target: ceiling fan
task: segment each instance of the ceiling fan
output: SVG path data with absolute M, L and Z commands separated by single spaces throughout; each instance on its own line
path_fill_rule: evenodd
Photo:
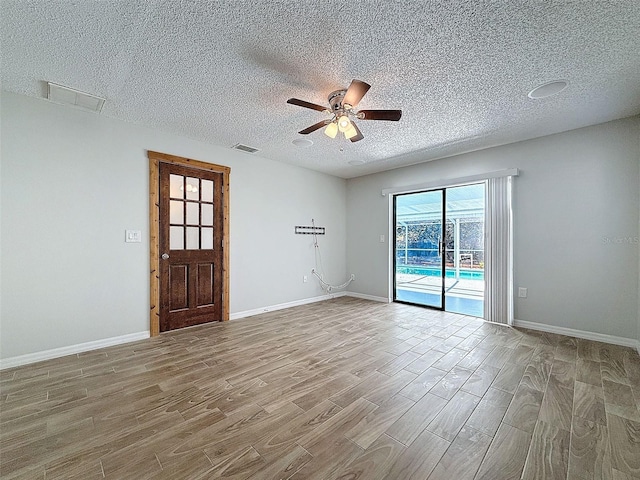
M 335 138 L 339 130 L 352 142 L 356 142 L 365 138 L 352 119 L 367 120 L 377 120 L 398 121 L 402 114 L 401 110 L 358 110 L 354 109 L 370 88 L 370 85 L 354 78 L 347 89 L 336 90 L 329 94 L 328 98 L 329 108 L 302 100 L 294 98 L 287 99 L 287 103 L 328 113 L 332 117 L 319 122 L 299 132 L 305 135 L 313 132 L 325 126 L 327 127 L 324 132 L 328 137 Z

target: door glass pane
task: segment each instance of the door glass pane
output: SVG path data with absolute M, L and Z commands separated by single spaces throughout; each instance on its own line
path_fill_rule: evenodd
M 213 228 L 202 228 L 201 231 L 201 248 L 204 249 L 213 249 Z
M 199 227 L 187 227 L 186 236 L 186 249 L 199 249 Z
M 447 237 L 446 259 L 445 300 L 446 310 L 471 316 L 482 317 L 484 313 L 484 228 L 485 183 L 447 188 L 446 197 Z
M 187 208 L 186 221 L 188 225 L 199 225 L 199 204 L 197 203 L 188 202 L 186 208 Z
M 199 200 L 199 178 L 187 177 L 186 182 L 186 198 L 190 200 Z
M 443 270 L 444 264 L 442 252 L 443 238 L 442 218 L 443 214 L 443 190 L 395 196 L 395 256 L 396 260 L 395 279 L 395 299 L 412 303 L 439 308 L 443 308 Z
M 213 205 L 209 204 L 202 204 L 201 207 L 202 213 L 201 225 L 213 226 Z
M 184 212 L 183 210 L 184 202 L 177 200 L 170 200 L 170 224 L 184 224 Z
M 170 198 L 184 198 L 183 187 L 184 177 L 180 175 L 170 174 Z
M 171 250 L 180 250 L 184 249 L 184 227 L 172 226 L 171 225 L 170 230 L 169 240 Z
M 213 198 L 214 182 L 210 180 L 202 180 L 201 183 L 202 190 L 201 197 L 202 202 L 213 202 Z

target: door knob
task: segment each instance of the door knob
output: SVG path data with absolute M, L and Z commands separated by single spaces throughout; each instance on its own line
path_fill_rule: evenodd
M 165 260 L 169 259 L 169 254 L 165 253 L 163 253 L 161 257 L 164 261 Z

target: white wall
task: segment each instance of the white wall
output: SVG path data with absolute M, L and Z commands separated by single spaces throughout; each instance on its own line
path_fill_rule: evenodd
M 381 189 L 461 177 L 508 168 L 521 168 L 521 175 L 514 181 L 514 266 L 515 286 L 528 287 L 528 299 L 516 299 L 515 319 L 632 339 L 639 339 L 639 248 L 638 244 L 640 191 L 638 180 L 640 149 L 639 142 L 640 116 L 559 134 L 348 180 L 347 187 L 347 268 L 359 280 L 350 287 L 352 291 L 375 296 L 388 297 L 389 243 L 379 244 L 379 234 L 390 234 L 388 198 L 381 196 Z
M 148 149 L 231 166 L 230 314 L 319 296 L 324 293 L 309 273 L 315 261 L 311 236 L 294 234 L 294 225 L 309 225 L 313 217 L 328 233 L 320 239 L 326 273 L 331 281 L 342 282 L 346 277 L 346 184 L 344 180 L 239 152 L 118 121 L 38 99 L 2 92 L 1 109 L 1 267 L 0 358 L 8 358 L 146 331 L 149 327 L 148 192 Z M 140 244 L 124 243 L 124 229 L 141 229 L 144 241 Z M 309 283 L 302 283 L 303 274 L 309 275 Z

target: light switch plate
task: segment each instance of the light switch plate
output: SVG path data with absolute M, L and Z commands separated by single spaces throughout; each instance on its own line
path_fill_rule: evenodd
M 527 288 L 521 287 L 519 287 L 518 290 L 518 297 L 521 298 L 527 298 L 527 294 L 528 294 Z
M 126 230 L 125 233 L 125 242 L 130 243 L 141 243 L 141 231 L 137 230 Z

